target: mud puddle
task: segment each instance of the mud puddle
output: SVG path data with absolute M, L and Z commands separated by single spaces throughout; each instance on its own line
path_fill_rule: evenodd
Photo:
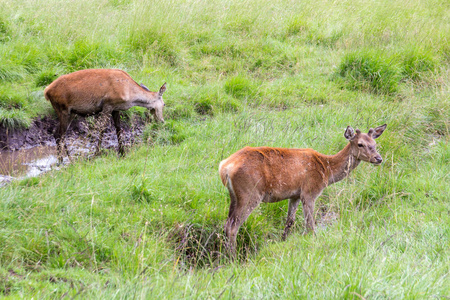
M 20 150 L 16 151 L 0 152 L 0 186 L 4 185 L 14 179 L 20 179 L 37 176 L 43 173 L 51 170 L 52 166 L 56 165 L 58 161 L 56 154 L 56 147 L 52 146 L 39 146 L 33 148 Z
M 37 176 L 52 169 L 59 168 L 55 141 L 52 133 L 58 121 L 49 117 L 45 117 L 34 121 L 30 128 L 23 130 L 9 130 L 0 126 L 0 187 L 10 182 L 15 179 L 20 179 Z M 87 157 L 93 154 L 98 141 L 95 133 L 93 134 L 84 118 L 80 118 L 73 121 L 67 133 L 66 142 L 70 158 L 66 157 L 64 159 L 63 164 L 70 163 L 75 157 Z M 124 143 L 127 147 L 139 141 L 143 130 L 144 124 L 143 120 L 139 118 L 135 118 L 128 123 L 123 122 L 122 124 Z M 102 144 L 102 149 L 116 149 L 118 145 L 115 129 L 111 123 L 104 133 Z

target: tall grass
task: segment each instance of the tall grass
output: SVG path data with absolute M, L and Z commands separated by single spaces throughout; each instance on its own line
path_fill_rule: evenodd
M 391 94 L 401 89 L 402 78 L 416 81 L 433 71 L 446 57 L 449 26 L 445 20 L 446 4 L 434 1 L 404 3 L 400 1 L 389 2 L 363 1 L 353 3 L 326 1 L 303 3 L 247 1 L 241 3 L 214 1 L 206 3 L 193 1 L 179 2 L 154 1 L 150 3 L 143 1 L 110 1 L 61 3 L 57 1 L 38 1 L 23 3 L 19 2 L 3 2 L 0 31 L 5 36 L 0 43 L 0 77 L 4 83 L 11 82 L 18 87 L 40 91 L 57 76 L 83 68 L 123 68 L 139 80 L 155 82 L 171 79 L 171 90 L 181 90 L 192 86 L 222 86 L 233 98 L 240 99 L 245 94 L 251 95 L 256 104 L 273 106 L 273 97 L 260 92 L 274 80 L 292 79 L 323 84 L 325 77 L 333 77 L 333 67 L 340 64 L 341 74 L 353 78 L 346 86 L 373 90 Z M 246 87 L 231 87 L 230 82 L 239 78 L 247 80 Z M 285 100 L 287 107 L 291 107 L 298 96 L 294 95 Z M 356 72 L 355 64 L 366 67 Z M 209 27 L 213 19 L 215 27 Z
M 142 144 L 134 146 L 123 160 L 112 152 L 92 160 L 80 160 L 39 177 L 15 181 L 0 190 L 0 295 L 13 298 L 60 298 L 65 297 L 102 298 L 351 298 L 444 298 L 450 296 L 449 275 L 449 137 L 450 79 L 448 68 L 449 6 L 441 1 L 322 1 L 310 2 L 268 1 L 140 1 L 122 0 L 94 1 L 0 1 L 0 123 L 9 128 L 28 126 L 34 117 L 51 112 L 50 104 L 42 97 L 42 89 L 56 77 L 83 68 L 122 68 L 153 91 L 167 81 L 165 124 L 149 124 L 144 131 Z M 364 131 L 385 123 L 389 126 L 377 143 L 385 162 L 379 168 L 362 163 L 349 178 L 327 188 L 316 204 L 317 235 L 303 235 L 303 218 L 299 210 L 296 227 L 287 242 L 280 241 L 287 212 L 287 201 L 259 206 L 250 216 L 238 234 L 238 260 L 230 261 L 224 249 L 223 225 L 228 212 L 229 196 L 216 174 L 219 162 L 245 145 L 309 148 L 332 155 L 345 146 L 344 130 L 347 124 Z

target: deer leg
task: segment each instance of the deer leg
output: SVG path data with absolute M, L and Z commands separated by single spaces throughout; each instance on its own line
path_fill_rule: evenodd
M 56 144 L 57 150 L 58 162 L 59 164 L 62 163 L 63 159 L 62 149 L 61 138 L 61 127 L 62 126 L 58 125 L 54 132 L 54 136 Z
M 64 134 L 63 145 L 66 152 L 69 160 L 70 160 L 69 152 L 66 141 L 66 134 L 75 116 L 74 114 L 69 114 L 67 125 L 65 128 Z
M 61 146 L 60 148 L 61 135 L 60 124 L 59 124 L 58 125 L 53 134 L 53 136 L 54 136 L 57 149 L 57 153 L 58 159 L 59 160 L 61 156 Z M 59 117 L 59 122 L 60 123 L 61 122 Z
M 252 198 L 256 198 L 252 195 L 238 198 L 231 190 L 230 194 L 231 201 L 229 214 L 225 226 L 225 233 L 228 239 L 227 247 L 230 252 L 234 257 L 236 249 L 236 238 L 238 231 L 241 226 L 246 220 L 251 213 L 259 204 L 262 200 L 263 197 L 259 196 L 253 201 L 249 200 Z
M 236 239 L 237 232 L 240 226 L 240 224 L 238 224 L 239 220 L 240 219 L 236 216 L 240 214 L 239 213 L 237 209 L 236 204 L 237 204 L 236 197 L 230 196 L 231 200 L 229 212 L 228 217 L 225 224 L 225 234 L 227 238 L 226 248 L 232 253 L 236 252 L 235 251 Z
M 310 196 L 306 196 L 301 198 L 303 209 L 306 228 L 308 232 L 310 231 L 314 233 L 315 229 L 314 212 L 314 208 L 316 197 Z
M 227 239 L 226 248 L 232 253 L 236 252 L 235 251 L 236 237 L 237 231 L 234 227 L 236 226 L 235 221 L 236 218 L 235 215 L 237 211 L 237 204 L 238 200 L 232 185 L 231 181 L 228 177 L 227 180 L 227 185 L 226 185 L 229 191 L 230 197 L 230 206 L 227 220 L 226 221 L 224 228 Z
M 100 150 L 104 132 L 106 129 L 110 120 L 110 114 L 112 113 L 112 109 L 108 107 L 104 107 L 97 122 L 97 126 L 99 133 L 98 143 L 95 151 L 94 155 L 98 155 L 98 154 Z
M 283 241 L 286 240 L 286 239 L 290 232 L 292 226 L 294 225 L 295 221 L 296 212 L 300 202 L 300 198 L 296 198 L 292 199 L 289 199 L 289 203 L 288 214 L 285 229 L 282 238 Z
M 63 147 L 68 155 L 67 147 L 65 143 L 65 136 L 68 126 L 70 122 L 70 116 L 68 112 L 60 112 L 58 115 L 59 121 L 59 125 L 57 129 L 56 129 L 54 133 L 54 137 L 56 142 L 58 158 L 59 163 L 62 163 L 64 154 L 63 153 Z
M 113 111 L 112 114 L 113 119 L 115 128 L 118 141 L 118 145 L 119 147 L 118 149 L 119 155 L 123 157 L 125 153 L 123 143 L 122 134 L 122 130 L 120 124 L 120 112 L 118 111 Z

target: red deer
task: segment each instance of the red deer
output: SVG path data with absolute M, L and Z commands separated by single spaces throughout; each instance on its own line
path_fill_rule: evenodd
M 56 141 L 59 158 L 62 159 L 62 149 L 63 145 L 67 153 L 67 148 L 64 142 L 64 137 L 67 129 L 74 115 L 87 115 L 100 114 L 99 127 L 99 138 L 96 152 L 99 151 L 103 137 L 103 133 L 111 114 L 112 116 L 119 144 L 119 154 L 123 156 L 124 150 L 121 136 L 120 119 L 120 111 L 127 110 L 134 106 L 139 106 L 147 108 L 154 116 L 157 121 L 164 122 L 163 114 L 164 102 L 162 96 L 166 88 L 166 83 L 163 84 L 158 92 L 152 92 L 144 86 L 137 83 L 124 71 L 117 69 L 87 69 L 64 75 L 52 82 L 44 91 L 45 98 L 50 101 L 56 113 L 59 120 L 59 127 L 55 130 L 54 135 Z
M 229 212 L 225 227 L 225 233 L 228 239 L 228 248 L 233 252 L 235 251 L 236 237 L 239 228 L 252 212 L 261 202 L 270 203 L 289 199 L 288 214 L 283 239 L 284 241 L 295 221 L 295 216 L 299 203 L 302 203 L 305 222 L 308 231 L 315 231 L 314 208 L 316 198 L 321 194 L 324 188 L 344 178 L 363 161 L 376 165 L 381 164 L 382 158 L 376 149 L 376 143 L 374 139 L 378 138 L 386 128 L 386 124 L 374 129 L 370 129 L 367 134 L 360 132 L 357 128 L 356 132 L 348 125 L 343 136 L 350 141 L 341 151 L 334 155 L 326 155 L 319 153 L 312 149 L 294 149 L 263 147 L 246 147 L 238 151 L 220 163 L 219 170 L 221 181 L 228 188 L 231 200 Z

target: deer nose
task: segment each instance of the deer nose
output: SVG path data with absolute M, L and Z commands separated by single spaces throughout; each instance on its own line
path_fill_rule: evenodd
M 376 163 L 379 164 L 383 161 L 382 157 L 381 156 L 377 156 L 376 158 L 375 156 Z

